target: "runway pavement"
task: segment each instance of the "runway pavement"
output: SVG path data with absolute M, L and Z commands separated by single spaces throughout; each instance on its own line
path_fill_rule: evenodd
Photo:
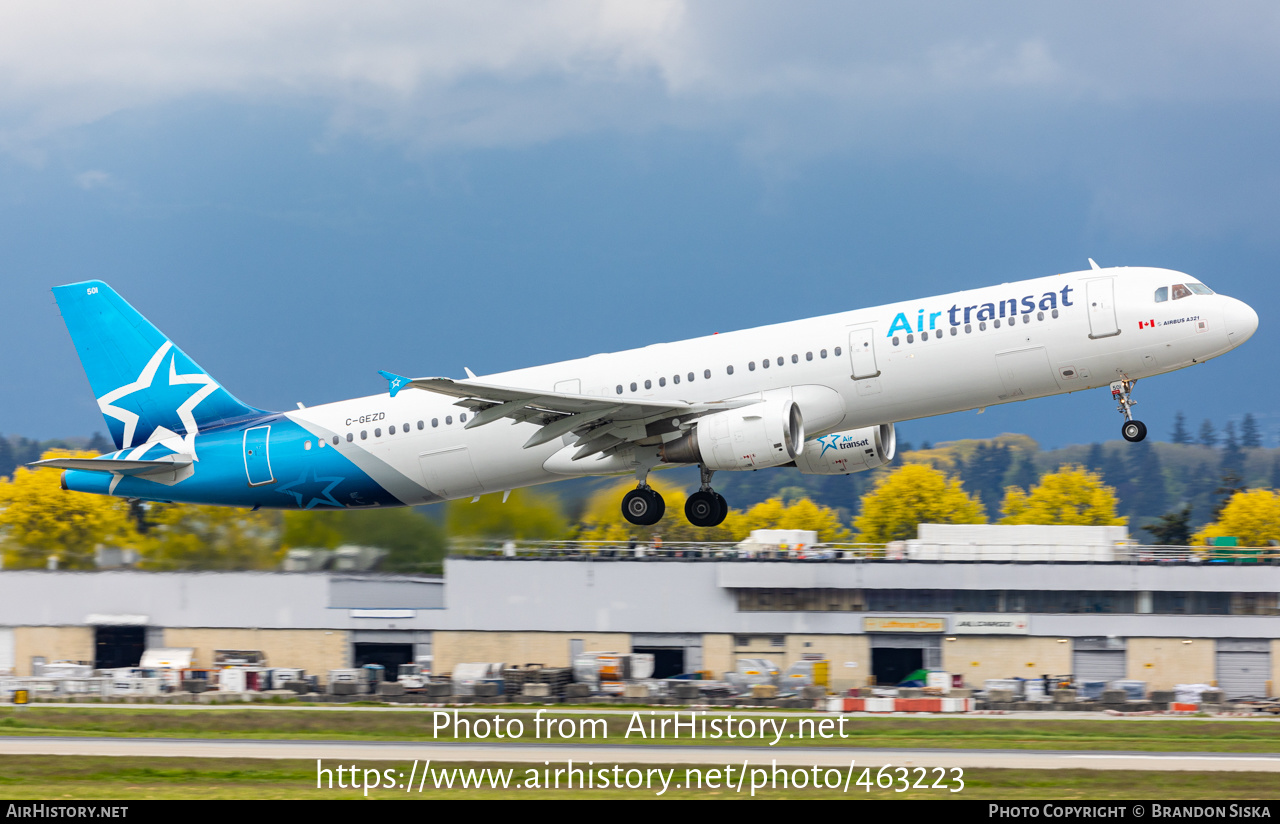
M 0 755 L 59 755 L 295 759 L 321 759 L 326 762 L 385 761 L 493 762 L 522 763 L 564 762 L 610 764 L 772 765 L 847 767 L 852 760 L 859 766 L 1038 769 L 1280 772 L 1280 755 L 1242 755 L 1207 753 L 1100 752 L 1011 750 L 805 748 L 662 746 L 430 743 L 269 740 L 240 740 L 42 737 L 16 737 L 0 736 Z

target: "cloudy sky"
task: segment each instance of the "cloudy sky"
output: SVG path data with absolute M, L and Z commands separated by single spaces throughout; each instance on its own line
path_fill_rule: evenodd
M 1266 375 L 1277 353 L 1275 277 L 1280 249 L 1280 4 L 1258 3 L 1110 3 L 598 2 L 114 2 L 10 2 L 0 5 L 0 270 L 3 286 L 0 431 L 48 439 L 105 430 L 48 288 L 93 277 L 108 281 L 241 399 L 271 409 L 383 391 L 378 368 L 418 376 L 499 370 L 1086 267 L 1087 256 L 1104 265 L 1155 265 L 1186 271 L 1258 308 L 1262 327 L 1246 348 L 1204 366 L 1142 383 L 1136 396 L 1153 434 L 1166 438 L 1175 411 L 1222 424 L 1253 411 L 1278 443 L 1280 390 Z M 1117 438 L 1120 420 L 1103 390 L 904 424 L 903 437 L 917 442 L 1025 431 L 1048 446 Z

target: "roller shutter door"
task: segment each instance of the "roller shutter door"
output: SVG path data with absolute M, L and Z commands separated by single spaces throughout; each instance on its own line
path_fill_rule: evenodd
M 1126 650 L 1075 650 L 1073 654 L 1073 670 L 1077 682 L 1090 681 L 1103 681 L 1108 683 L 1126 678 Z
M 1228 699 L 1249 696 L 1261 697 L 1266 695 L 1266 682 L 1270 678 L 1271 660 L 1268 641 L 1221 639 L 1217 643 L 1215 661 L 1218 686 Z

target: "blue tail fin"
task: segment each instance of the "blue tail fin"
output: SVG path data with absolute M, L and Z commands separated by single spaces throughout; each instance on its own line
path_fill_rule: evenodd
M 52 290 L 117 449 L 125 449 L 174 435 L 192 437 L 202 429 L 266 413 L 245 405 L 229 393 L 110 287 L 98 280 L 59 286 Z

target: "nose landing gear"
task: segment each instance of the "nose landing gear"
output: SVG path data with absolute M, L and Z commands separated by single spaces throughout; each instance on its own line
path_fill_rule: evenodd
M 1131 409 L 1137 403 L 1131 399 L 1132 390 L 1137 381 L 1128 378 L 1110 383 L 1113 399 L 1118 403 L 1117 410 L 1125 416 L 1125 422 L 1122 426 L 1122 435 L 1127 442 L 1139 442 L 1145 439 L 1148 430 L 1144 423 L 1133 419 Z
M 685 509 L 686 517 L 693 526 L 706 527 L 714 527 L 722 523 L 727 516 L 728 510 L 727 501 L 710 487 L 710 480 L 714 471 L 700 466 L 702 484 L 700 490 L 690 495 L 686 502 Z

